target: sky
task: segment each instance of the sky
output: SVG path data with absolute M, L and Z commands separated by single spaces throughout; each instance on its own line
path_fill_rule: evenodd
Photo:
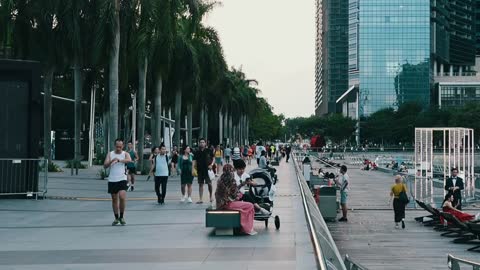
M 273 107 L 276 114 L 283 113 L 286 117 L 307 116 L 314 114 L 315 68 L 315 1 L 309 0 L 294 1 L 290 0 L 223 0 L 207 17 L 206 24 L 214 27 L 219 33 L 227 63 L 231 67 L 242 68 L 248 79 L 256 79 L 259 83 L 258 88 L 262 91 L 261 96 L 265 97 Z

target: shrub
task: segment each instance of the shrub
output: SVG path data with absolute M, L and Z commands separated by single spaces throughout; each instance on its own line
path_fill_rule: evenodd
M 74 168 L 77 167 L 80 169 L 86 169 L 87 167 L 87 166 L 79 161 L 68 160 L 67 159 L 65 168 L 72 168 L 72 164 L 77 166 L 73 166 Z

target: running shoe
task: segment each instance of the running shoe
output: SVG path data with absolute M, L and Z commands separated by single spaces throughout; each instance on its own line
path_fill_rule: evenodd
M 120 224 L 124 226 L 125 224 L 126 226 L 126 222 L 124 218 L 120 218 L 119 220 Z
M 185 196 L 182 196 L 180 200 L 180 202 L 183 202 L 181 203 L 185 202 Z
M 112 223 L 112 226 L 115 226 L 119 224 L 120 222 L 120 220 L 119 219 L 115 219 Z
M 259 233 L 253 230 L 251 232 L 247 233 L 248 235 L 253 236 L 258 234 Z
M 187 202 L 189 203 L 193 203 L 192 199 L 190 198 L 192 197 L 188 197 Z

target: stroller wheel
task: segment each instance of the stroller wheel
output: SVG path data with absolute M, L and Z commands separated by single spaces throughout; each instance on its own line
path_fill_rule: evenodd
M 275 216 L 274 220 L 276 229 L 278 230 L 280 227 L 280 220 L 279 216 Z
M 266 219 L 265 222 L 265 227 L 268 228 L 268 219 Z

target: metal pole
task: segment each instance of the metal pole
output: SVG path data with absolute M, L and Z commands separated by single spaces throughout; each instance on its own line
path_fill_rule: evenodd
M 444 128 L 443 133 L 443 186 L 445 186 L 446 182 L 446 173 L 447 175 L 446 166 L 446 146 L 447 148 L 446 141 L 446 134 L 447 132 Z M 445 192 L 446 192 L 444 188 L 443 190 L 444 196 L 446 195 Z
M 471 145 L 472 149 L 471 154 L 471 162 L 472 166 L 470 167 L 471 173 L 471 189 L 473 193 L 473 198 L 475 195 L 475 191 L 476 187 L 474 170 L 475 164 L 474 160 L 475 144 L 474 135 L 474 131 L 475 130 L 471 129 Z
M 95 114 L 95 103 L 96 89 L 96 85 L 94 85 L 91 91 L 91 95 L 90 114 L 90 122 L 89 133 L 89 137 L 88 166 L 92 168 L 93 162 L 94 148 L 95 142 L 94 142 Z

